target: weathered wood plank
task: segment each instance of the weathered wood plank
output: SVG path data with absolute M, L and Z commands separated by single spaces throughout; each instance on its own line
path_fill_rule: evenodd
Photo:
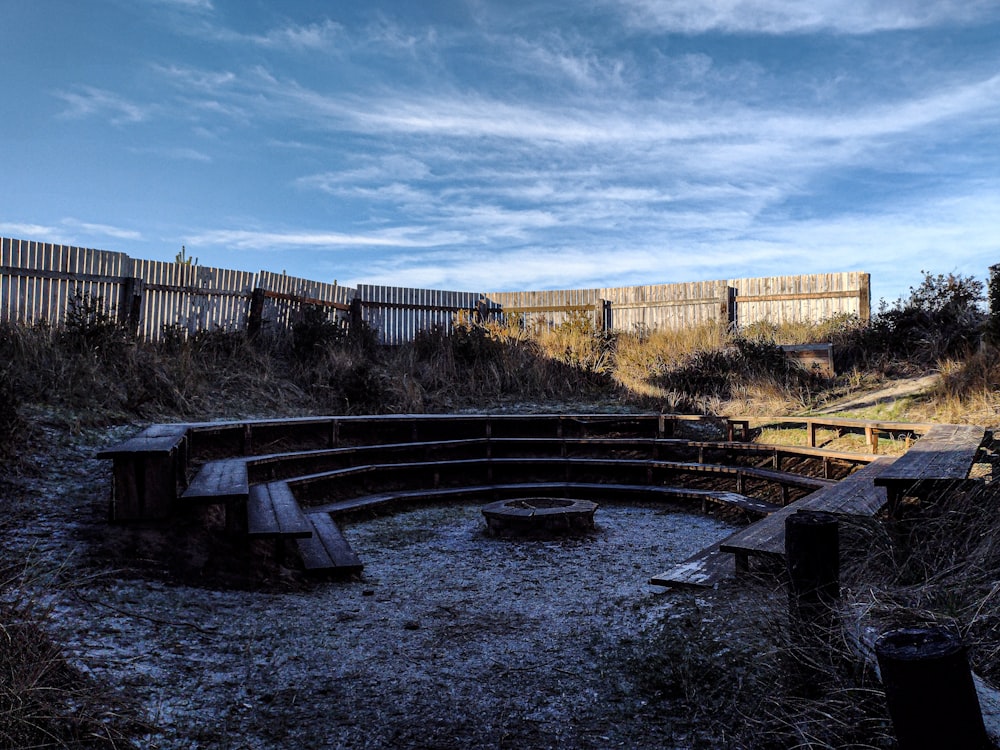
M 722 581 L 735 576 L 735 560 L 733 555 L 721 551 L 720 544 L 717 543 L 698 552 L 664 572 L 649 578 L 649 584 L 667 587 L 686 587 L 709 588 Z
M 247 533 L 250 538 L 307 537 L 312 534 L 312 528 L 285 482 L 275 482 L 266 484 L 254 485 L 250 488 L 247 506 Z
M 934 425 L 887 471 L 880 476 L 876 483 L 884 485 L 898 481 L 949 480 L 967 478 L 973 462 L 986 437 L 986 431 L 982 427 L 963 425 Z
M 113 458 L 130 454 L 145 453 L 170 453 L 177 449 L 184 441 L 187 435 L 188 426 L 183 424 L 159 424 L 148 427 L 138 434 L 126 440 L 104 449 L 99 450 L 95 455 L 99 458 Z
M 249 485 L 246 460 L 236 458 L 211 461 L 204 464 L 192 480 L 182 496 L 183 499 L 211 503 L 221 503 L 233 500 L 247 499 L 249 491 Z
M 362 571 L 363 565 L 360 559 L 352 549 L 339 528 L 328 513 L 307 513 L 306 517 L 311 527 L 312 536 L 297 540 L 297 546 L 306 570 L 312 572 L 334 572 L 348 574 L 357 574 Z

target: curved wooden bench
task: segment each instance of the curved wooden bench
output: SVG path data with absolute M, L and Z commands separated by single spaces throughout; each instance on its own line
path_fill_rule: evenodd
M 432 489 L 451 486 L 503 484 L 533 482 L 582 482 L 628 485 L 673 485 L 678 475 L 697 475 L 731 479 L 736 492 L 742 493 L 745 482 L 752 479 L 779 487 L 783 501 L 787 501 L 789 487 L 806 492 L 834 485 L 833 481 L 760 468 L 670 461 L 559 457 L 540 458 L 521 457 L 517 458 L 484 458 L 428 462 L 415 462 L 354 466 L 296 478 L 290 482 L 299 501 L 314 504 L 376 492 L 403 489 Z
M 319 473 L 324 471 L 368 464 L 403 463 L 451 459 L 535 457 L 545 456 L 572 457 L 627 457 L 657 460 L 669 455 L 697 458 L 698 463 L 705 463 L 706 455 L 715 454 L 743 456 L 769 460 L 773 469 L 780 470 L 783 458 L 817 459 L 822 462 L 824 478 L 829 478 L 829 464 L 833 461 L 850 464 L 865 464 L 873 460 L 873 456 L 814 448 L 733 442 L 718 443 L 677 439 L 629 438 L 479 438 L 469 439 L 359 446 L 245 457 L 241 456 L 205 462 L 182 495 L 186 501 L 205 503 L 226 503 L 246 497 L 251 483 Z

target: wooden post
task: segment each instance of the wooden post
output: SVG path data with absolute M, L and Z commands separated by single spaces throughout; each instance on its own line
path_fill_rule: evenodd
M 870 275 L 866 273 L 860 274 L 859 303 L 859 318 L 862 323 L 868 323 L 870 319 L 871 313 Z
M 363 323 L 363 305 L 360 297 L 356 297 L 351 300 L 349 314 L 350 326 L 355 332 L 355 333 L 359 331 Z
M 118 311 L 118 323 L 132 335 L 137 334 L 140 322 L 143 289 L 144 283 L 140 278 L 126 278 L 122 281 Z
M 964 646 L 956 633 L 939 627 L 915 627 L 892 630 L 882 635 L 875 643 L 875 649 L 890 715 L 894 724 L 899 750 L 913 750 L 925 748 L 985 749 L 993 747 L 986 734 L 980 706 Z
M 808 439 L 808 443 L 809 447 L 815 448 L 817 443 L 816 437 L 818 426 L 814 421 L 807 421 Z
M 254 288 L 251 294 L 250 303 L 247 319 L 247 334 L 249 339 L 254 340 L 258 337 L 261 331 L 263 322 L 263 312 L 265 296 L 264 290 L 259 288 Z
M 790 603 L 793 616 L 804 623 L 827 619 L 829 612 L 840 595 L 839 570 L 839 522 L 834 514 L 818 511 L 798 511 L 785 518 L 785 547 L 790 586 Z
M 817 511 L 798 511 L 785 519 L 785 547 L 789 586 L 789 633 L 793 648 L 789 651 L 787 668 L 796 692 L 807 697 L 816 695 L 828 680 L 828 670 L 823 666 L 831 664 L 830 634 L 836 622 L 835 604 L 840 595 L 839 574 L 839 530 L 837 518 L 833 514 Z

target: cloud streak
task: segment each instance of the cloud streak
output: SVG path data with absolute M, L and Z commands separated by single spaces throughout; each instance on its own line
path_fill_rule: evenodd
M 825 31 L 844 34 L 871 34 L 880 32 L 921 29 L 941 25 L 962 25 L 996 17 L 997 11 L 995 4 L 982 0 L 963 2 L 959 0 L 816 0 L 806 3 L 792 3 L 781 0 L 691 0 L 684 2 L 669 0 L 619 0 L 615 4 L 634 27 L 686 34 L 701 34 L 709 32 L 762 34 L 772 35 L 813 33 Z

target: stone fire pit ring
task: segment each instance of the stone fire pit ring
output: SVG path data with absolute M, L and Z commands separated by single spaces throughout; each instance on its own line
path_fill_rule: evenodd
M 533 497 L 498 501 L 483 506 L 482 513 L 486 521 L 488 533 L 493 536 L 504 537 L 543 536 L 585 534 L 594 530 L 594 514 L 599 504 L 586 500 L 565 498 Z

